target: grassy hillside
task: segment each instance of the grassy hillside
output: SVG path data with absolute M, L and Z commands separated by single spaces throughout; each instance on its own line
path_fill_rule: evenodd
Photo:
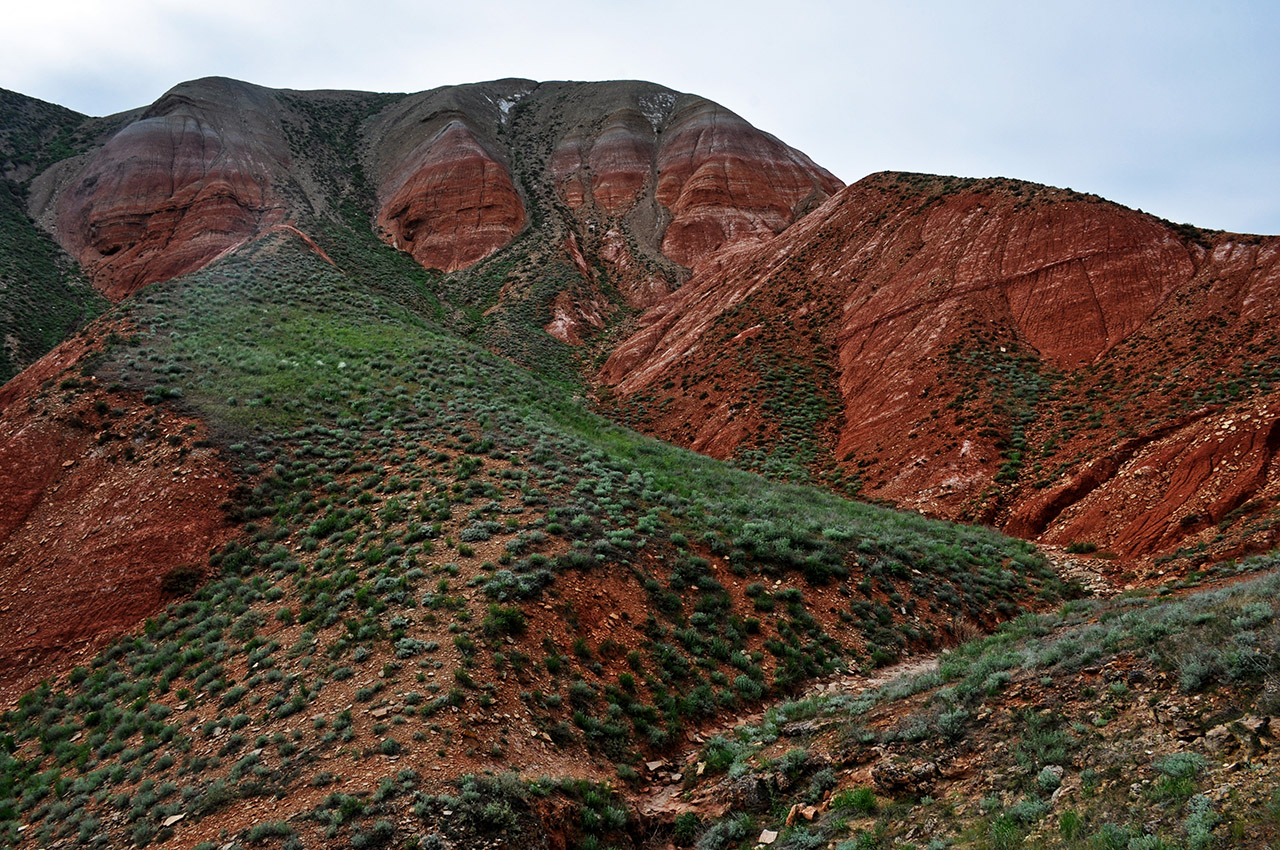
M 70 156 L 83 149 L 86 141 L 82 131 L 88 119 L 83 115 L 63 107 L 0 88 L 0 178 L 22 180 L 55 162 Z
M 938 666 L 871 688 L 846 687 L 770 709 L 759 722 L 737 727 L 688 757 L 699 766 L 682 783 L 687 810 L 675 817 L 675 844 L 707 850 L 750 845 L 765 829 L 777 833 L 776 848 L 981 848 L 1054 847 L 1117 850 L 1149 848 L 1274 847 L 1280 845 L 1280 722 L 1280 626 L 1274 611 L 1280 559 L 1273 555 L 1241 565 L 1241 571 L 1266 571 L 1260 578 L 1190 595 L 1128 594 L 1106 601 L 1072 601 L 1053 613 L 1018 618 L 994 634 L 942 655 Z
M 107 303 L 92 289 L 71 260 L 47 235 L 37 229 L 25 212 L 25 189 L 22 180 L 82 147 L 85 142 L 74 134 L 86 118 L 69 110 L 0 89 L 0 384 L 5 382 L 103 310 Z
M 442 330 L 412 285 L 393 299 L 395 288 L 348 276 L 290 237 L 274 237 L 192 276 L 151 288 L 113 313 L 120 331 L 92 367 L 100 379 L 148 404 L 199 412 L 247 482 L 230 511 L 244 531 L 203 564 L 176 565 L 165 582 L 178 601 L 134 635 L 28 697 L 5 718 L 4 811 L 41 843 L 143 845 L 174 832 L 181 840 L 325 835 L 368 847 L 371 834 L 409 838 L 399 820 L 411 814 L 425 831 L 449 821 L 430 795 L 463 773 L 486 771 L 635 781 L 648 755 L 673 751 L 691 729 L 837 670 L 889 663 L 904 649 L 942 645 L 964 628 L 988 626 L 1066 591 L 1031 547 L 986 530 L 951 525 L 844 501 L 814 489 L 781 486 L 611 425 L 564 391 Z M 507 807 L 533 818 L 539 793 L 617 819 L 602 793 L 572 784 L 516 785 Z M 239 800 L 274 797 L 285 826 L 262 826 Z M 472 826 L 483 831 L 506 821 L 479 805 Z

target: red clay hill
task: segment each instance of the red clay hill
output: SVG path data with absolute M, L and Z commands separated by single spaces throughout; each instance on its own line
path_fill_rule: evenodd
M 184 274 L 281 223 L 300 224 L 311 215 L 332 212 L 334 194 L 317 162 L 336 157 L 347 167 L 339 182 L 360 182 L 378 235 L 425 266 L 450 272 L 466 268 L 504 247 L 530 226 L 533 208 L 546 193 L 555 218 L 605 242 L 601 255 L 610 266 L 636 266 L 637 254 L 666 265 L 666 273 L 648 287 L 664 293 L 698 261 L 721 248 L 774 236 L 843 185 L 808 158 L 715 103 L 648 83 L 540 83 L 518 79 L 440 88 L 412 95 L 279 91 L 219 77 L 179 84 L 148 108 L 104 120 L 98 144 L 42 173 L 32 184 L 31 211 L 87 271 L 98 289 L 116 301 L 153 282 Z
M 27 181 L 28 209 L 113 300 L 194 269 L 270 231 L 290 226 L 310 237 L 343 215 L 431 269 L 464 271 L 505 250 L 535 270 L 548 258 L 569 259 L 585 283 L 532 305 L 533 330 L 580 344 L 626 305 L 647 309 L 627 334 L 594 337 L 606 405 L 631 424 L 717 457 L 933 515 L 985 523 L 1040 541 L 1152 562 L 1178 555 L 1190 563 L 1275 544 L 1280 354 L 1278 240 L 1180 227 L 1090 196 L 1017 182 L 880 174 L 846 187 L 807 157 L 710 101 L 647 83 L 543 83 L 507 79 L 406 95 L 278 91 L 214 77 L 177 86 L 147 109 L 85 122 L 78 135 L 91 141 Z M 204 547 L 224 533 L 216 499 L 185 491 L 183 464 L 156 457 L 154 484 L 97 480 L 85 439 L 114 440 L 101 411 L 129 407 L 104 395 L 83 411 L 58 394 L 72 356 L 65 351 L 5 389 L 3 470 L 22 486 L 9 488 L 1 545 L 16 553 L 58 522 L 144 514 L 142 499 L 172 499 L 196 505 L 187 539 Z M 182 436 L 194 422 L 132 423 L 128 426 Z M 29 648 L 55 644 L 33 624 L 20 626 Z M 140 543 L 121 537 L 113 550 L 131 564 Z M 495 290 L 499 305 L 527 281 L 510 278 Z M 147 561 L 171 566 L 194 557 L 186 550 Z M 10 554 L 7 569 L 25 571 L 28 557 Z M 226 474 L 210 465 L 202 473 L 225 485 Z M 82 506 L 55 520 L 60 502 Z
M 125 117 L 121 127 L 96 149 L 46 172 L 36 182 L 35 200 L 45 208 L 35 210 L 49 223 L 56 238 L 90 275 L 97 289 L 117 301 L 149 283 L 169 279 L 200 267 L 225 250 L 287 217 L 282 187 L 289 180 L 290 152 L 283 132 L 279 106 L 267 90 L 225 79 L 205 79 L 176 87 L 149 108 Z
M 943 517 L 995 524 L 1012 533 L 1079 549 L 1165 562 L 1175 553 L 1195 559 L 1272 547 L 1280 474 L 1274 459 L 1280 444 L 1280 239 L 1205 232 L 1165 222 L 1092 196 L 1011 181 L 877 174 L 848 187 L 785 233 L 757 249 L 703 264 L 688 285 L 642 314 L 637 332 L 619 343 L 600 373 L 618 412 L 640 427 L 714 456 L 785 468 L 869 498 Z

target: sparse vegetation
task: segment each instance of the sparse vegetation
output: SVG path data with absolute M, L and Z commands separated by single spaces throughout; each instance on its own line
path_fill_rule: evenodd
M 984 527 L 957 526 L 850 501 L 874 463 L 830 456 L 840 399 L 824 318 L 807 312 L 769 331 L 813 347 L 813 359 L 787 356 L 765 336 L 743 338 L 733 357 L 757 382 L 734 404 L 755 405 L 757 426 L 730 466 L 650 439 L 591 412 L 579 371 L 597 351 L 571 349 L 545 333 L 548 305 L 559 293 L 623 303 L 608 273 L 566 260 L 555 191 L 528 178 L 552 154 L 552 137 L 521 138 L 514 156 L 531 223 L 513 244 L 458 275 L 424 270 L 371 233 L 372 192 L 358 151 L 367 123 L 402 96 L 284 94 L 286 137 L 326 199 L 305 223 L 329 258 L 288 234 L 261 239 L 182 279 L 154 285 L 109 314 L 133 327 L 47 385 L 68 396 L 107 384 L 153 411 L 200 418 L 241 485 L 223 506 L 232 535 L 203 562 L 172 565 L 158 581 L 169 605 L 62 676 L 51 676 L 0 716 L 0 842 L 46 846 L 156 846 L 195 826 L 249 846 L 519 846 L 556 827 L 569 847 L 674 845 L 712 850 L 751 846 L 767 828 L 780 848 L 927 846 L 1216 847 L 1277 840 L 1279 800 L 1253 794 L 1274 777 L 1272 718 L 1277 704 L 1276 555 L 1238 565 L 1263 577 L 1207 593 L 1083 601 L 1034 548 Z M 971 515 L 992 517 L 1013 489 L 1058 475 L 1038 468 L 1059 443 L 1104 421 L 1091 396 L 1042 420 L 1045 400 L 1080 387 L 1010 341 L 978 336 L 948 353 L 967 385 L 948 410 L 987 424 L 1000 469 Z M 15 183 L 0 204 L 0 236 L 45 288 L 52 322 L 21 338 L 24 358 L 106 307 L 32 230 Z M 1272 520 L 1273 502 L 1257 497 L 1220 514 L 1184 513 L 1178 528 L 1245 537 Z M 1176 381 L 1180 398 L 1215 404 L 1254 396 L 1275 370 L 1259 361 L 1189 395 L 1190 378 Z M 866 676 L 924 652 L 940 653 L 938 668 L 871 689 L 806 691 L 834 673 Z M 39 125 L 43 162 L 76 150 L 78 116 Z M 661 788 L 673 807 L 706 798 L 726 805 L 639 819 L 630 797 Z M 894 178 L 928 193 L 922 211 L 970 183 L 905 174 Z M 609 408 L 637 425 L 655 421 L 662 401 L 643 394 Z M 551 780 L 513 771 L 542 759 L 582 766 L 583 779 Z M 765 316 L 749 303 L 712 329 L 720 343 Z M 280 818 L 220 828 L 240 807 Z M 710 368 L 677 390 L 719 392 Z M 1109 558 L 1094 542 L 1076 541 L 1066 551 Z M 503 133 L 537 123 L 517 107 Z M 606 337 L 628 316 L 620 307 L 597 332 Z M 725 731 L 724 719 L 755 713 L 759 721 Z M 1248 769 L 1226 774 L 1225 751 Z M 663 275 L 677 272 L 633 250 Z

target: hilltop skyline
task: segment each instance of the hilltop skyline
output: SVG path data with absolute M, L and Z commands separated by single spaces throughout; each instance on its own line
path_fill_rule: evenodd
M 1272 50 L 1280 13 L 1265 3 L 1238 3 L 1235 16 L 1204 17 L 1193 4 L 983 4 L 976 12 L 925 2 L 896 5 L 892 11 L 861 3 L 848 10 L 824 3 L 793 3 L 785 16 L 766 4 L 648 4 L 644 9 L 565 1 L 533 8 L 493 1 L 463 11 L 397 3 L 378 20 L 340 4 L 231 2 L 209 12 L 141 0 L 109 9 L 89 3 L 16 9 L 0 40 L 0 85 L 96 116 L 144 106 L 181 81 L 218 74 L 270 87 L 419 91 L 450 84 L 517 76 L 540 80 L 642 79 L 712 98 L 804 151 L 847 183 L 884 169 L 978 177 L 1005 176 L 1095 193 L 1168 219 L 1208 228 L 1280 234 L 1280 117 L 1265 106 L 1280 80 L 1280 62 Z

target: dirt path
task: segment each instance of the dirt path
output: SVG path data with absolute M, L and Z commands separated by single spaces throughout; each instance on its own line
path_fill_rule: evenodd
M 766 709 L 762 708 L 750 714 L 741 715 L 694 736 L 693 742 L 672 759 L 651 764 L 654 783 L 636 799 L 636 805 L 646 816 L 666 819 L 687 811 L 716 815 L 713 789 L 703 789 L 693 797 L 686 797 L 683 788 L 684 771 L 693 770 L 704 741 L 717 735 L 731 736 L 733 730 L 745 725 L 757 725 L 763 722 Z M 820 696 L 857 696 L 879 688 L 899 678 L 921 675 L 937 670 L 942 652 L 912 657 L 897 664 L 873 670 L 842 673 L 813 683 L 798 699 Z M 1085 562 L 1056 547 L 1041 548 L 1062 580 L 1076 580 L 1097 597 L 1109 597 L 1119 592 L 1119 588 Z
M 636 805 L 646 816 L 664 819 L 686 811 L 693 811 L 703 814 L 719 814 L 708 809 L 721 807 L 700 805 L 709 801 L 715 789 L 704 789 L 695 797 L 685 800 L 682 784 L 684 772 L 693 769 L 704 742 L 717 735 L 729 735 L 740 726 L 762 724 L 767 708 L 748 715 L 741 715 L 694 737 L 694 745 L 687 747 L 676 757 L 663 763 L 652 771 L 657 782 L 636 799 Z M 815 682 L 795 699 L 805 699 L 816 696 L 859 695 L 878 688 L 902 677 L 913 676 L 937 670 L 940 654 L 933 653 L 912 658 L 898 664 L 866 672 L 847 672 Z
M 1105 598 L 1117 594 L 1121 589 L 1092 567 L 1088 561 L 1073 556 L 1060 547 L 1043 545 L 1038 547 L 1062 579 L 1066 581 L 1076 580 L 1097 597 Z

